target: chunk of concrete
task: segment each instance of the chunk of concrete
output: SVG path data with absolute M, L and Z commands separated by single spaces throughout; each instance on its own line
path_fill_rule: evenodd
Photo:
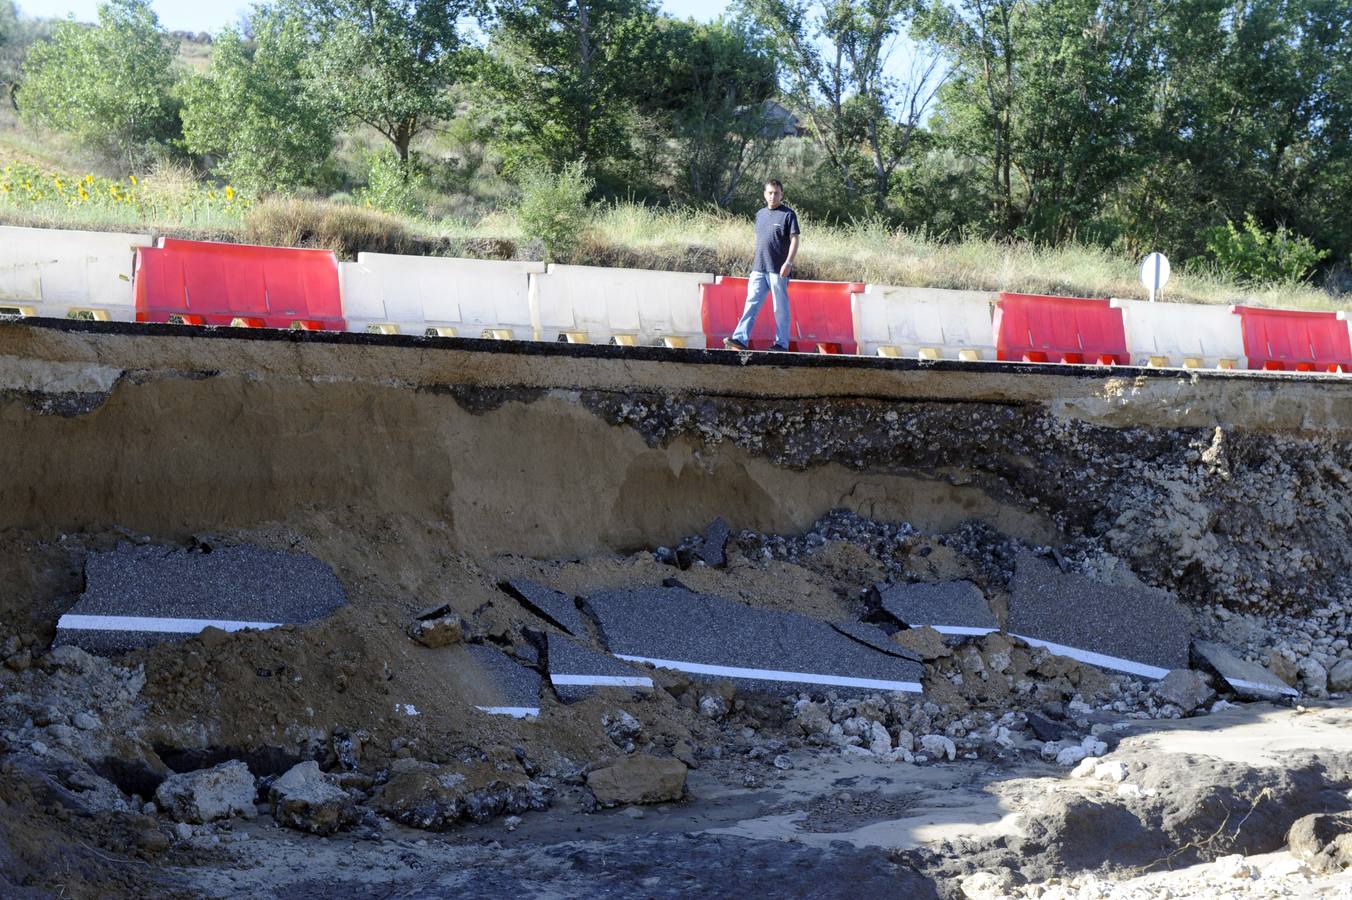
M 244 762 L 232 760 L 208 769 L 172 775 L 161 783 L 155 792 L 155 802 L 161 811 L 177 821 L 192 824 L 203 824 L 236 815 L 252 817 L 256 814 L 256 794 L 255 779 Z
M 622 804 L 647 804 L 679 800 L 685 795 L 687 766 L 675 758 L 654 756 L 640 753 L 624 757 L 612 765 L 587 773 L 587 784 L 603 807 Z
M 354 797 L 337 785 L 336 780 L 322 772 L 316 761 L 306 761 L 293 767 L 275 781 L 268 790 L 273 819 L 283 826 L 318 835 L 328 835 L 353 827 L 361 820 Z
M 1215 694 L 1203 673 L 1188 669 L 1174 669 L 1152 687 L 1156 697 L 1163 702 L 1175 704 L 1187 715 L 1210 701 Z
M 983 635 L 999 629 L 999 623 L 979 587 L 968 581 L 960 580 L 934 583 L 899 583 L 874 586 L 880 609 L 904 626 L 915 628 L 928 626 L 945 635 Z
M 464 626 L 460 617 L 452 612 L 426 618 L 418 617 L 408 626 L 407 633 L 416 642 L 430 648 L 439 648 L 462 642 L 464 635 Z
M 596 622 L 606 647 L 619 658 L 679 671 L 701 679 L 729 679 L 743 688 L 773 693 L 830 690 L 854 694 L 881 692 L 919 692 L 923 666 L 899 654 L 882 652 L 839 632 L 828 623 L 800 614 L 755 607 L 678 587 L 644 587 L 591 594 L 583 601 Z
M 478 710 L 491 714 L 520 718 L 538 716 L 541 678 L 538 673 L 520 664 L 495 647 L 479 644 L 464 646 L 463 651 L 468 658 L 467 665 L 461 658 L 452 658 L 448 663 L 458 675 L 464 676 L 472 671 L 475 677 L 463 688 Z
M 332 613 L 347 602 L 341 584 L 326 563 L 307 555 L 249 545 L 216 548 L 209 551 L 148 545 L 121 544 L 113 551 L 91 554 L 85 564 L 85 592 L 58 622 L 54 646 L 75 645 L 93 653 L 112 654 L 161 642 L 184 639 L 211 627 L 229 632 L 250 628 L 263 629 L 312 621 Z
M 1299 697 L 1299 692 L 1262 666 L 1242 660 L 1222 645 L 1211 642 L 1198 640 L 1192 643 L 1192 652 L 1198 663 L 1219 675 L 1236 694 L 1246 699 L 1273 700 L 1283 697 Z
M 1087 664 L 1153 679 L 1163 678 L 1170 669 L 1187 668 L 1190 625 L 1184 610 L 1165 591 L 1106 584 L 1078 574 L 1068 574 L 1026 550 L 1018 556 L 1011 585 L 1007 631 L 1031 644 Z
M 652 679 L 641 670 L 608 654 L 601 653 L 566 637 L 551 633 L 545 639 L 545 660 L 550 682 L 560 700 L 568 703 L 583 699 L 599 688 L 619 688 L 634 691 L 650 691 L 653 687 Z
M 513 579 L 503 583 L 501 587 L 531 611 L 572 635 L 579 637 L 586 637 L 587 629 L 572 597 L 527 579 Z

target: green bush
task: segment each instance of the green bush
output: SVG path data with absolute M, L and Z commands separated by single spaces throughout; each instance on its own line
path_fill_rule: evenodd
M 406 163 L 401 161 L 392 149 L 368 155 L 367 186 L 357 192 L 357 198 L 364 206 L 391 213 L 409 215 L 417 215 L 424 212 L 417 198 L 426 178 L 412 158 Z
M 587 200 L 596 182 L 585 175 L 585 167 L 581 161 L 566 163 L 557 173 L 540 163 L 529 164 L 520 171 L 519 182 L 521 197 L 516 209 L 516 217 L 526 237 L 540 240 L 543 245 L 545 262 L 567 261 L 592 223 L 593 212 Z
M 1309 239 L 1281 227 L 1273 231 L 1265 231 L 1252 215 L 1247 214 L 1242 229 L 1229 220 L 1224 226 L 1211 229 L 1207 236 L 1207 250 L 1220 270 L 1243 282 L 1251 284 L 1296 284 L 1305 281 L 1315 266 L 1330 253 L 1316 248 Z

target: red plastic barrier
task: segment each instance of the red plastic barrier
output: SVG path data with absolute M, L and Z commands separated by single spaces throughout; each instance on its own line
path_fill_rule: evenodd
M 283 328 L 299 327 L 308 330 L 345 330 L 336 256 L 328 251 L 165 239 L 159 247 L 137 249 L 135 277 L 136 319 L 142 322 L 168 322 L 172 316 L 187 324 Z
M 1130 364 L 1121 309 L 1112 308 L 1108 299 L 1086 299 L 1001 292 L 995 307 L 993 325 L 998 360 L 1045 362 L 1107 364 Z
M 1230 309 L 1240 316 L 1245 351 L 1250 369 L 1336 372 L 1352 372 L 1352 345 L 1346 321 L 1339 320 L 1336 313 L 1257 308 L 1237 305 Z
M 851 306 L 851 294 L 864 291 L 864 284 L 854 283 L 790 280 L 788 290 L 790 305 L 790 351 L 856 354 Z M 701 285 L 702 322 L 708 349 L 722 349 L 724 338 L 732 335 L 745 307 L 748 278 L 721 277 L 714 285 Z M 775 330 L 772 296 L 767 298 L 752 328 L 750 346 L 759 350 L 769 349 L 774 344 Z

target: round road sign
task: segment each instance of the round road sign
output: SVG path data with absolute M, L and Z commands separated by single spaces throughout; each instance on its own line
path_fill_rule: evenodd
M 1141 269 L 1141 281 L 1143 285 L 1150 293 L 1150 299 L 1153 301 L 1158 293 L 1165 285 L 1169 279 L 1171 271 L 1170 264 L 1166 256 L 1158 252 L 1153 252 L 1144 259 Z

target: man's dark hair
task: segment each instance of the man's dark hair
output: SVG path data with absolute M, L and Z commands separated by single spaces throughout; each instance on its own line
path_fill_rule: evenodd
M 764 181 L 763 186 L 773 186 L 782 191 L 783 187 L 782 183 L 777 179 L 773 178 L 769 178 Z

